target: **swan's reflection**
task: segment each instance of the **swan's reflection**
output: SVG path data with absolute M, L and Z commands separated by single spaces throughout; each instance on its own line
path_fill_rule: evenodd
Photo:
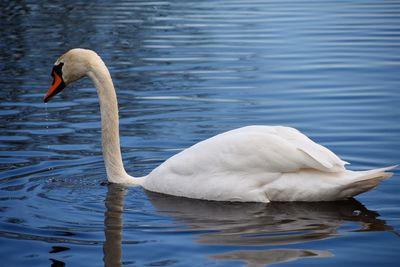
M 109 184 L 105 204 L 106 207 L 104 223 L 105 229 L 105 242 L 103 246 L 103 250 L 104 256 L 103 260 L 106 267 L 118 267 L 122 266 L 122 240 L 123 220 L 122 218 L 124 206 L 124 199 L 127 189 L 127 188 L 117 184 Z
M 345 223 L 347 227 L 352 227 L 351 231 L 379 231 L 392 230 L 385 222 L 376 218 L 378 214 L 365 208 L 362 204 L 353 199 L 336 202 L 308 203 L 232 203 L 205 201 L 182 198 L 149 192 L 145 192 L 149 199 L 158 212 L 170 216 L 175 219 L 177 225 L 186 227 L 187 231 L 194 231 L 198 243 L 243 246 L 263 246 L 284 245 L 307 242 L 331 237 L 340 234 L 337 229 Z M 119 185 L 109 184 L 106 201 L 105 226 L 106 241 L 104 245 L 104 258 L 105 266 L 121 266 L 122 215 L 124 197 L 127 189 Z M 264 266 L 268 264 L 293 260 L 306 257 L 323 257 L 332 256 L 330 252 L 326 251 L 298 249 L 276 249 L 266 250 L 248 249 L 225 252 L 217 255 L 210 255 L 211 258 L 225 260 L 241 260 L 247 262 L 249 266 Z
M 326 251 L 311 250 L 301 249 L 272 249 L 270 250 L 242 250 L 213 255 L 211 256 L 213 259 L 226 260 L 237 260 L 246 262 L 248 267 L 260 267 L 275 263 L 279 263 L 297 260 L 297 259 L 313 257 L 329 257 L 333 255 L 330 252 Z
M 354 199 L 336 202 L 302 203 L 280 203 L 276 202 L 267 204 L 259 203 L 235 203 L 203 201 L 176 197 L 149 192 L 146 193 L 154 207 L 160 212 L 175 217 L 178 224 L 183 224 L 191 230 L 208 230 L 213 231 L 199 235 L 198 242 L 208 244 L 239 245 L 285 245 L 323 239 L 337 234 L 337 229 L 345 222 L 353 221 L 357 223 L 353 231 L 379 231 L 388 229 L 384 221 L 376 219 L 378 214 L 367 209 L 360 203 Z

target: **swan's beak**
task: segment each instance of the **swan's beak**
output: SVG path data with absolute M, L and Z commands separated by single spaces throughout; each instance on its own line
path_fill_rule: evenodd
M 46 94 L 43 99 L 45 103 L 46 103 L 54 96 L 60 92 L 65 88 L 65 84 L 63 80 L 61 75 L 53 68 L 52 74 L 53 78 L 53 82 L 51 86 L 48 90 Z

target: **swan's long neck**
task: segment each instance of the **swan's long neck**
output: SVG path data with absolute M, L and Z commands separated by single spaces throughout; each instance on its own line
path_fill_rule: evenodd
M 134 178 L 126 173 L 123 165 L 120 147 L 119 128 L 118 106 L 117 97 L 109 71 L 102 60 L 99 57 L 91 62 L 91 70 L 86 74 L 91 78 L 95 85 L 99 98 L 101 115 L 102 135 L 102 141 L 103 155 L 107 172 L 108 180 L 113 183 L 140 184 L 142 179 Z

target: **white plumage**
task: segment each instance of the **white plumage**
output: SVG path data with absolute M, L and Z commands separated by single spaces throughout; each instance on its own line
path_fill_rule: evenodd
M 144 181 L 143 185 L 147 190 L 192 198 L 213 200 L 266 202 L 273 201 L 309 201 L 332 200 L 347 198 L 360 193 L 373 187 L 382 179 L 386 178 L 389 174 L 382 169 L 364 172 L 354 172 L 344 169 L 345 162 L 341 160 L 327 148 L 317 144 L 295 129 L 289 127 L 275 126 L 249 126 L 223 133 L 196 144 L 172 157 L 150 173 Z M 369 182 L 365 185 L 349 186 L 367 178 Z
M 99 95 L 102 123 L 102 137 L 103 151 L 109 182 L 139 185 L 150 191 L 192 198 L 223 201 L 250 201 L 259 202 L 282 201 L 327 201 L 347 198 L 374 188 L 382 180 L 392 175 L 384 171 L 397 167 L 395 166 L 367 171 L 353 172 L 344 168 L 346 163 L 325 147 L 315 143 L 296 129 L 280 126 L 248 126 L 223 133 L 198 143 L 170 158 L 145 177 L 133 178 L 126 173 L 122 164 L 119 139 L 117 99 L 111 78 L 105 64 L 93 51 L 81 49 L 72 49 L 58 59 L 53 70 L 54 82 L 44 98 L 46 102 L 68 84 L 84 76 L 89 76 L 95 84 Z

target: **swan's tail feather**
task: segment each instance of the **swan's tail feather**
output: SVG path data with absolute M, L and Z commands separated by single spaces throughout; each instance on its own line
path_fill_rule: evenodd
M 390 177 L 394 174 L 391 172 L 385 172 L 395 169 L 400 165 L 395 165 L 383 168 L 366 171 L 356 173 L 360 174 L 355 177 L 353 182 L 347 184 L 342 187 L 340 192 L 341 198 L 348 198 L 370 190 L 376 187 L 382 181 Z

